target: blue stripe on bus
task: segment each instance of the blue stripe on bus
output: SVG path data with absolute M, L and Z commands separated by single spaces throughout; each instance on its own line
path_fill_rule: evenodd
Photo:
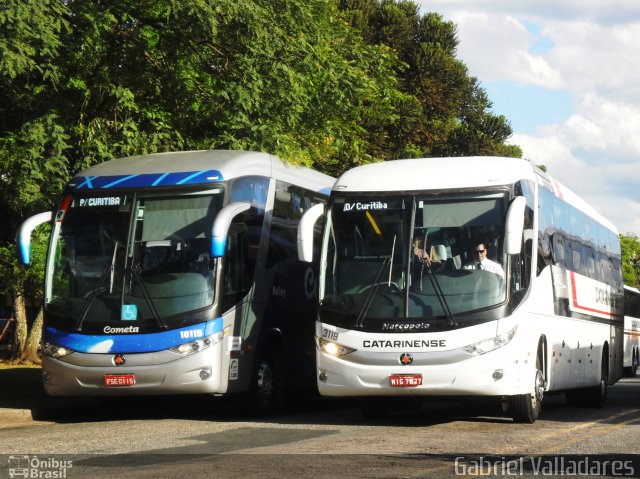
M 153 182 L 151 186 L 156 186 L 161 183 L 164 179 L 166 177 L 170 174 L 167 173 L 164 173 Z
M 177 182 L 178 185 L 187 184 L 192 181 L 195 181 L 195 178 L 203 174 L 208 173 L 206 172 L 208 171 L 204 170 L 203 171 L 195 172 L 183 179 Z
M 210 253 L 212 257 L 216 258 L 223 257 L 225 253 L 226 247 L 226 237 L 222 238 L 218 238 L 214 237 L 211 242 L 211 249 Z
M 21 241 L 19 243 L 19 259 L 21 263 L 25 265 L 29 265 L 30 263 L 30 243 L 25 243 Z
M 137 174 L 134 174 L 116 180 L 104 186 L 104 188 L 110 188 L 119 184 L 130 180 L 141 175 Z
M 121 175 L 75 177 L 70 181 L 70 185 L 75 185 L 75 190 L 86 189 L 108 189 L 115 186 L 124 187 L 148 187 L 199 184 L 224 180 L 223 175 L 217 170 L 203 170 L 183 172 Z
M 102 353 L 106 354 L 127 353 L 131 354 L 153 352 L 167 349 L 171 347 L 186 343 L 222 332 L 223 328 L 222 317 L 211 321 L 169 331 L 143 334 L 122 334 L 90 335 L 65 331 L 50 327 L 44 329 L 44 342 L 52 343 L 81 353 Z M 130 323 L 122 326 L 124 329 L 136 325 Z

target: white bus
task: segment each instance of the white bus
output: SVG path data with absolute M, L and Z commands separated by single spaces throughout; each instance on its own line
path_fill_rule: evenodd
M 320 261 L 318 319 L 316 325 L 318 389 L 323 396 L 417 397 L 422 396 L 489 396 L 499 398 L 516 421 L 533 423 L 538 417 L 545 392 L 567 392 L 568 401 L 603 406 L 609 386 L 622 375 L 623 289 L 619 240 L 614 226 L 576 195 L 526 160 L 490 157 L 397 160 L 360 166 L 344 173 L 334 184 L 326 211 Z M 320 205 L 309 211 L 301 221 L 298 234 L 300 259 L 310 261 L 313 257 L 312 225 L 326 210 Z M 476 269 L 477 259 L 486 257 L 494 261 Z
M 623 364 L 626 375 L 635 378 L 640 359 L 640 290 L 626 285 L 624 286 L 625 304 L 624 329 L 624 355 Z
M 83 395 L 105 396 L 196 393 L 232 394 L 248 392 L 256 412 L 266 414 L 280 407 L 284 390 L 305 386 L 315 390 L 314 328 L 316 271 L 296 258 L 296 228 L 304 211 L 325 202 L 335 179 L 310 169 L 291 166 L 266 153 L 230 151 L 196 151 L 147 155 L 104 162 L 79 173 L 67 185 L 56 213 L 43 213 L 25 221 L 18 236 L 21 261 L 28 264 L 31 231 L 38 224 L 51 220 L 52 230 L 46 266 L 42 372 L 45 391 L 52 396 Z

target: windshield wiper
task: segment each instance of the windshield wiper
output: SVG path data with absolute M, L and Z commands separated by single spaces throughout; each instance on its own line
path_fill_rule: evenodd
M 394 236 L 390 258 L 385 258 L 373 282 L 369 287 L 369 292 L 366 297 L 356 319 L 355 327 L 362 327 L 364 319 L 372 303 L 372 301 L 381 283 L 382 275 L 387 264 L 389 264 L 389 275 L 387 283 L 390 287 L 393 267 L 393 256 L 394 258 L 396 239 L 397 235 Z
M 163 329 L 168 329 L 167 325 L 161 317 L 150 295 L 145 282 L 141 274 L 141 268 L 139 264 L 135 264 L 130 268 L 133 274 L 141 289 L 144 298 L 151 311 L 154 318 L 159 327 Z
M 458 324 L 453 315 L 450 309 L 445 296 L 444 292 L 443 292 L 435 274 L 434 273 L 430 261 L 423 260 L 422 268 L 426 265 L 428 272 L 428 276 L 430 280 L 437 298 L 447 318 L 448 324 L 453 327 L 458 327 Z M 422 281 L 422 274 L 421 279 Z
M 76 323 L 75 327 L 76 331 L 81 331 L 83 323 L 91 306 L 99 294 L 100 294 L 107 289 L 102 285 L 108 273 L 110 273 L 110 278 L 109 293 L 113 292 L 115 269 L 115 263 L 118 250 L 120 245 L 119 241 L 115 241 L 113 254 L 111 263 L 106 266 L 100 275 L 97 286 L 90 292 L 90 295 L 84 303 L 81 314 Z
M 369 287 L 369 291 L 364 301 L 362 306 L 356 319 L 355 326 L 361 328 L 363 325 L 364 318 L 368 312 L 369 309 L 372 303 L 372 300 L 376 293 L 380 285 L 380 281 L 385 268 L 387 264 L 391 263 L 392 258 L 385 258 L 374 280 Z

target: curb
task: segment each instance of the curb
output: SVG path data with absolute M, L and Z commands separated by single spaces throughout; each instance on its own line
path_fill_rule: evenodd
M 22 409 L 0 408 L 0 429 L 7 427 L 34 422 L 32 411 L 28 409 Z

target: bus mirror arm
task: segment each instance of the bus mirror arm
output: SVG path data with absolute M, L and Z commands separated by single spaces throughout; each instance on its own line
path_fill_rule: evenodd
M 252 205 L 248 202 L 237 202 L 235 203 L 230 203 L 220 210 L 214 222 L 212 229 L 210 252 L 212 258 L 218 258 L 224 256 L 226 248 L 226 242 L 229 228 L 233 220 L 237 215 L 250 209 Z
M 509 207 L 506 218 L 505 239 L 505 245 L 506 253 L 510 255 L 520 254 L 521 250 L 523 232 L 524 228 L 524 219 L 526 203 L 526 199 L 522 196 L 519 196 L 514 199 Z
M 26 266 L 30 264 L 31 242 L 31 235 L 34 229 L 38 226 L 45 223 L 51 222 L 53 215 L 51 211 L 47 211 L 34 215 L 23 222 L 19 229 L 17 237 L 18 256 L 20 263 Z
M 316 204 L 307 211 L 302 217 L 299 223 L 297 233 L 298 255 L 298 259 L 303 262 L 311 263 L 313 259 L 314 226 L 319 218 L 325 213 L 323 204 Z

